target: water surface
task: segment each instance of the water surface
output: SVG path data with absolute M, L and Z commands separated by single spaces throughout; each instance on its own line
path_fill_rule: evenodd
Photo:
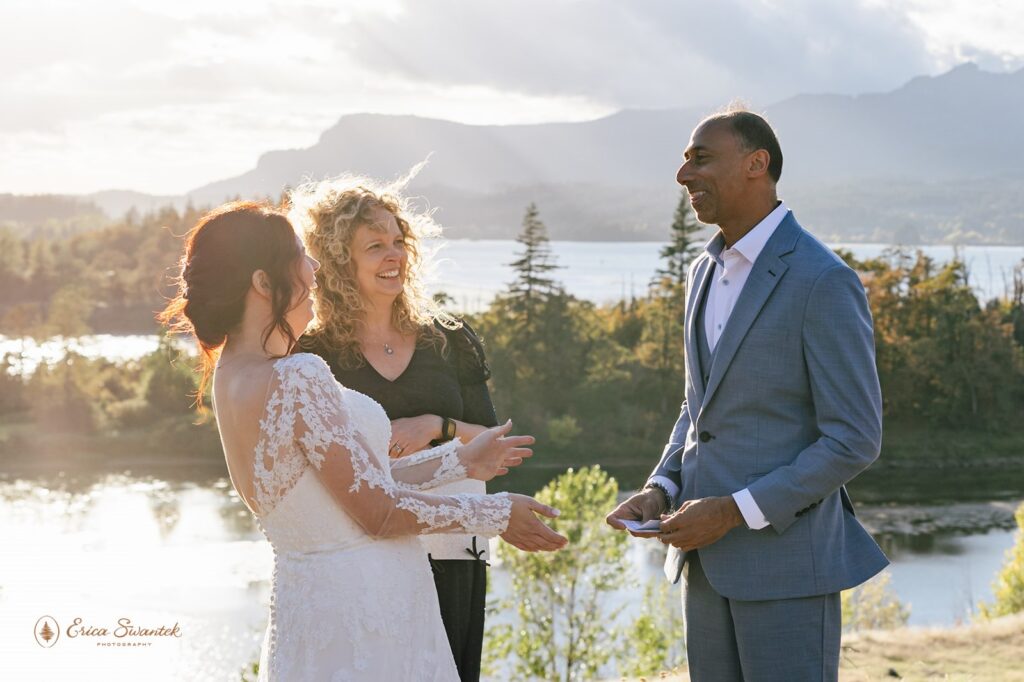
M 272 553 L 244 507 L 224 478 L 198 483 L 125 474 L 83 476 L 22 477 L 0 476 L 0 546 L 9 548 L 0 564 L 0 644 L 6 679 L 82 679 L 100 671 L 107 680 L 151 679 L 238 680 L 241 668 L 256 658 L 266 621 Z M 1004 511 L 979 516 L 978 505 L 944 505 L 923 510 L 924 517 L 996 518 L 985 530 L 915 522 L 905 527 L 892 520 L 913 519 L 916 507 L 862 509 L 862 516 L 886 529 L 877 536 L 893 560 L 892 584 L 900 600 L 910 604 L 912 625 L 948 625 L 965 620 L 978 600 L 991 599 L 990 584 L 1015 536 L 1005 525 L 1012 504 L 1003 502 Z M 51 649 L 42 649 L 32 637 L 36 622 L 46 614 L 65 628 L 78 617 L 87 625 L 114 627 L 120 617 L 148 627 L 179 625 L 182 637 L 160 639 L 143 648 L 98 647 L 86 637 L 62 638 Z M 611 597 L 612 603 L 638 603 L 644 582 L 662 580 L 660 547 L 652 542 L 631 540 L 629 559 L 636 585 Z M 506 596 L 510 579 L 500 565 L 491 571 L 491 598 Z

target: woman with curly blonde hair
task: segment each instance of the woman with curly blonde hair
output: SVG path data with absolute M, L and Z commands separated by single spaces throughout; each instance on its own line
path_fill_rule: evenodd
M 442 311 L 425 292 L 422 279 L 427 238 L 439 236 L 440 229 L 428 214 L 414 211 L 401 193 L 408 177 L 386 187 L 364 178 L 345 177 L 302 186 L 291 194 L 290 219 L 301 229 L 308 251 L 322 263 L 317 275 L 316 320 L 312 329 L 300 342 L 303 349 L 323 357 L 340 383 L 371 397 L 382 405 L 392 424 L 389 455 L 403 458 L 435 444 L 457 438 L 467 441 L 498 422 L 486 384 L 489 374 L 481 343 L 469 326 Z M 461 680 L 479 679 L 486 589 L 487 540 L 473 536 L 446 535 L 423 540 L 434 574 L 443 619 Z M 440 489 L 445 494 L 486 492 L 480 481 L 459 481 Z M 530 542 L 504 534 L 505 540 L 522 549 L 537 549 Z

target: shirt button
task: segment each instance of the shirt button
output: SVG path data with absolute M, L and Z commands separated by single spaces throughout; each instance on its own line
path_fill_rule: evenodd
M 728 286 L 729 282 L 727 279 L 723 279 L 722 282 L 723 286 Z

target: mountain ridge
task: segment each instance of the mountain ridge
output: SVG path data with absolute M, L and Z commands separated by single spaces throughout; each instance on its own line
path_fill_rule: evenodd
M 707 111 L 702 107 L 653 110 L 626 109 L 592 121 L 504 125 L 473 125 L 416 116 L 359 113 L 342 116 L 309 147 L 265 151 L 247 172 L 197 187 L 181 197 L 158 197 L 146 204 L 212 205 L 237 196 L 278 198 L 283 191 L 307 179 L 317 180 L 346 172 L 391 181 L 430 155 L 430 161 L 409 186 L 410 193 L 425 195 L 452 237 L 506 238 L 516 234 L 526 204 L 536 200 L 554 239 L 665 239 L 679 193 L 673 177 L 691 129 Z M 780 193 L 819 234 L 846 240 L 913 234 L 932 242 L 965 235 L 988 242 L 1024 244 L 1024 200 L 1017 199 L 1024 174 L 1018 160 L 1024 157 L 1024 136 L 1012 134 L 1024 105 L 1024 69 L 1006 73 L 987 72 L 968 62 L 939 75 L 916 77 L 888 92 L 855 94 L 799 94 L 762 109 L 778 132 L 785 157 Z M 100 206 L 121 212 L 132 202 L 146 200 L 117 192 L 87 195 Z

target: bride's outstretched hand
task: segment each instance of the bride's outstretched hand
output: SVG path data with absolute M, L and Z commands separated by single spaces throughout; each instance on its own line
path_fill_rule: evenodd
M 459 449 L 459 457 L 466 469 L 468 478 L 485 481 L 507 473 L 509 469 L 522 463 L 525 458 L 532 456 L 532 450 L 526 446 L 532 445 L 536 440 L 531 436 L 507 436 L 512 427 L 511 419 L 504 424 L 485 430 Z
M 558 510 L 543 504 L 528 496 L 517 494 L 509 494 L 512 501 L 512 510 L 506 531 L 500 535 L 505 541 L 523 551 L 552 551 L 560 549 L 568 543 L 567 538 L 555 532 L 538 518 L 537 514 L 551 518 L 559 516 Z

